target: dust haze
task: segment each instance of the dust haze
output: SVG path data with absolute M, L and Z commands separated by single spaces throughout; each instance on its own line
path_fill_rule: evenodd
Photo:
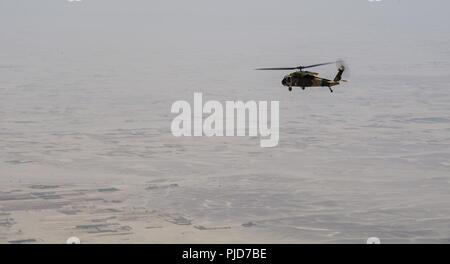
M 450 22 L 448 1 L 417 1 L 387 0 L 376 2 L 361 0 L 329 1 L 240 1 L 234 0 L 152 1 L 84 0 L 78 3 L 59 0 L 0 0 L 0 243 L 63 243 L 73 235 L 88 243 L 363 243 L 369 237 L 378 237 L 385 243 L 450 243 Z M 259 148 L 259 138 L 245 137 L 211 138 L 174 138 L 170 131 L 172 103 L 177 100 L 193 101 L 194 92 L 201 92 L 206 100 L 280 100 L 280 141 L 278 147 L 269 149 Z M 350 82 L 336 88 L 333 95 L 326 88 L 288 91 L 280 83 L 285 72 L 260 72 L 252 70 L 259 67 L 287 67 L 332 61 L 342 57 L 351 68 Z M 313 69 L 329 79 L 336 75 L 336 66 Z

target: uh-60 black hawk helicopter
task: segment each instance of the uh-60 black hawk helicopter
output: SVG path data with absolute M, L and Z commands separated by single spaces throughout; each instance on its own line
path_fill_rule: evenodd
M 282 68 L 260 68 L 255 70 L 298 70 L 285 76 L 282 81 L 282 85 L 288 87 L 289 91 L 292 91 L 292 87 L 301 87 L 304 91 L 306 87 L 328 87 L 331 93 L 333 91 L 332 87 L 338 85 L 342 82 L 347 82 L 346 80 L 342 80 L 342 75 L 346 69 L 344 65 L 343 61 L 338 61 L 334 62 L 331 62 L 311 65 L 307 66 L 303 66 Z M 319 77 L 318 73 L 308 71 L 304 71 L 304 69 L 327 65 L 336 63 L 338 66 L 338 72 L 335 78 L 331 80 Z

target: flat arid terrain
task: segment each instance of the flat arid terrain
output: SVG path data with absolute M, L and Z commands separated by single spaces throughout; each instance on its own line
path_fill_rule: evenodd
M 79 237 L 82 243 L 363 243 L 370 237 L 378 237 L 385 243 L 450 243 L 450 30 L 445 7 L 419 1 L 409 1 L 411 10 L 403 13 L 405 1 L 385 1 L 379 4 L 361 1 L 339 4 L 334 1 L 314 1 L 291 9 L 285 5 L 299 5 L 298 1 L 261 1 L 253 12 L 254 4 L 229 1 L 213 5 L 201 0 L 180 4 L 175 8 L 165 1 L 146 1 L 131 6 L 123 1 L 110 1 L 106 10 L 98 1 L 45 1 L 9 1 L 0 7 L 0 97 L 0 243 L 65 243 L 69 237 Z M 171 105 L 178 100 L 192 102 L 195 91 L 203 93 L 204 100 L 280 101 L 280 141 L 276 148 L 260 148 L 260 137 L 174 137 L 169 129 L 172 121 Z M 336 88 L 332 95 L 327 88 L 288 91 L 280 82 L 287 72 L 257 72 L 254 68 L 305 65 L 333 60 L 343 57 L 351 69 L 350 82 Z M 334 65 L 313 69 L 325 77 L 333 78 L 336 73 Z M 321 10 L 321 21 L 312 10 Z

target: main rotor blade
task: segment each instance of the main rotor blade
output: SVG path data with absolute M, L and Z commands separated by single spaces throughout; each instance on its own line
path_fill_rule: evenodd
M 296 67 L 289 67 L 287 68 L 259 68 L 255 70 L 295 70 L 300 68 Z
M 309 68 L 321 66 L 333 64 L 338 63 L 336 62 L 327 62 L 329 63 L 324 63 L 311 65 L 307 66 L 299 66 L 298 68 L 304 69 Z
M 310 68 L 321 66 L 332 64 L 339 63 L 335 61 L 336 62 L 330 62 L 317 64 L 306 66 L 291 67 L 279 68 L 261 68 L 255 70 L 301 70 L 305 69 Z

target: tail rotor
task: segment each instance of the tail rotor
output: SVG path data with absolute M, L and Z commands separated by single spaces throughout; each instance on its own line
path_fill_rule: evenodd
M 338 72 L 334 80 L 336 82 L 349 82 L 346 80 L 342 80 L 343 76 L 347 78 L 348 78 L 349 74 L 349 69 L 346 63 L 341 59 L 336 62 Z

